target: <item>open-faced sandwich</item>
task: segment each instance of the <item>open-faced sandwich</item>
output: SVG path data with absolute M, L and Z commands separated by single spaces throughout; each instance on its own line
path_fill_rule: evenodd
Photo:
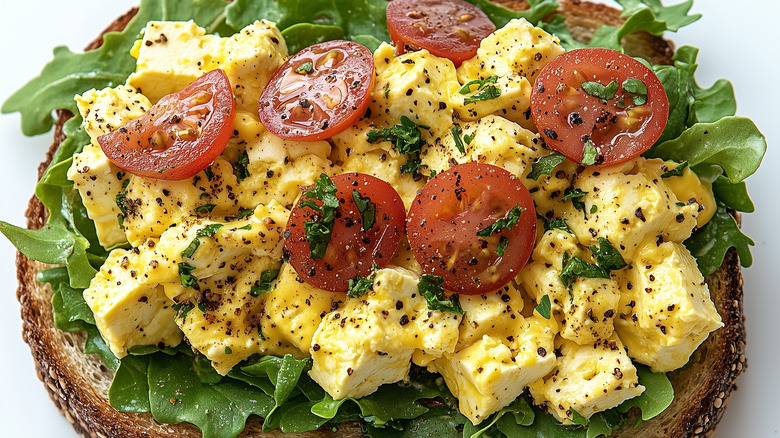
M 496 4 L 483 0 L 353 0 L 337 2 L 184 0 L 171 9 L 158 0 L 144 0 L 83 55 L 60 50 L 43 72 L 4 104 L 3 111 L 21 111 L 25 133 L 46 132 L 54 123 L 50 111 L 59 110 L 54 145 L 28 213 L 28 230 L 1 222 L 0 229 L 19 249 L 20 294 L 25 334 L 44 380 L 78 431 L 88 436 L 147 437 L 199 436 L 216 438 L 301 433 L 307 436 L 437 437 L 604 436 L 676 437 L 705 435 L 713 430 L 745 361 L 740 264 L 749 266 L 751 241 L 739 231 L 736 211 L 753 211 L 743 182 L 759 165 L 767 144 L 751 120 L 735 116 L 734 92 L 725 80 L 705 89 L 694 81 L 697 49 L 685 46 L 675 49 L 659 35 L 697 20 L 686 4 L 666 8 L 656 1 L 622 1 L 624 12 L 588 3 L 542 0 Z

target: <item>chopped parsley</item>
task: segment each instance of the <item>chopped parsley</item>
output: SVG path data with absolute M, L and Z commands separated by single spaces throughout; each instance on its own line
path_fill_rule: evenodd
M 684 161 L 678 165 L 675 169 L 669 170 L 661 174 L 662 179 L 663 178 L 667 178 L 677 176 L 682 176 L 684 172 L 684 171 L 689 165 L 688 161 Z
M 253 214 L 254 214 L 254 209 L 241 209 L 238 214 L 237 217 L 238 219 L 242 219 Z
M 623 82 L 622 85 L 624 91 L 635 95 L 633 98 L 634 105 L 639 106 L 643 105 L 647 103 L 647 87 L 645 83 L 638 79 L 632 78 L 633 79 L 628 79 Z
M 247 224 L 241 227 L 238 227 L 237 230 L 251 230 L 252 228 L 252 224 Z
M 451 131 L 456 147 L 461 154 L 465 154 L 465 146 L 471 143 L 474 137 L 470 135 L 465 135 L 461 137 L 461 132 L 458 126 L 456 125 L 452 127 Z
M 400 166 L 401 174 L 411 174 L 420 173 L 421 169 L 428 166 L 422 164 L 420 158 L 410 158 L 406 163 Z
M 585 207 L 584 202 L 579 199 L 589 193 L 585 192 L 578 188 L 567 188 L 564 195 L 561 200 L 571 199 L 574 207 L 580 210 L 584 211 Z
M 376 264 L 374 264 L 372 273 L 368 277 L 364 277 L 357 275 L 352 279 L 349 280 L 349 283 L 347 293 L 348 296 L 354 298 L 358 298 L 364 295 L 369 289 L 373 290 L 373 285 L 376 275 L 376 273 L 379 268 Z
M 192 273 L 195 268 L 184 261 L 178 264 L 178 268 L 180 280 L 182 286 L 199 290 L 198 280 Z
M 574 234 L 568 226 L 565 220 L 557 218 L 556 219 L 552 219 L 544 223 L 544 227 L 547 232 L 547 230 L 556 229 L 561 230 L 573 235 Z
M 301 74 L 301 75 L 305 74 L 307 75 L 312 73 L 313 71 L 313 66 L 312 62 L 305 62 L 299 66 L 294 70 L 296 74 Z
M 417 125 L 405 116 L 400 116 L 400 124 L 395 124 L 390 128 L 386 128 L 379 130 L 372 130 L 367 133 L 367 140 L 370 144 L 382 141 L 388 141 L 394 144 L 396 151 L 401 154 L 406 154 L 410 157 L 406 164 L 401 166 L 401 173 L 417 173 L 422 166 L 419 159 L 419 154 L 425 144 L 420 129 L 428 130 L 428 127 L 421 125 Z
M 423 274 L 418 283 L 418 293 L 426 299 L 429 310 L 440 310 L 462 315 L 465 313 L 460 305 L 457 294 L 451 294 L 448 301 L 444 299 L 443 278 L 439 276 L 427 274 Z
M 370 230 L 373 226 L 375 222 L 376 210 L 376 204 L 372 202 L 370 198 L 362 196 L 360 194 L 356 189 L 352 189 L 352 197 L 359 212 L 360 212 L 362 221 L 362 229 L 366 231 Z
M 182 319 L 182 320 L 186 318 L 187 314 L 195 307 L 192 303 L 179 303 L 172 305 L 173 309 L 177 311 L 177 315 L 176 318 Z
M 560 280 L 566 288 L 570 288 L 575 278 L 598 278 L 609 279 L 610 277 L 608 272 L 599 266 L 587 262 L 583 259 L 576 256 L 572 258 L 569 255 L 567 251 L 563 255 L 562 263 L 563 267 L 559 276 Z
M 332 234 L 335 221 L 335 215 L 339 205 L 339 201 L 335 194 L 337 190 L 336 187 L 328 176 L 323 173 L 313 186 L 304 193 L 302 199 L 299 204 L 301 208 L 308 207 L 316 213 L 311 216 L 313 220 L 306 220 L 304 224 L 305 235 L 309 243 L 312 259 L 317 260 L 322 259 L 326 252 Z M 315 200 L 321 201 L 321 205 L 315 202 Z
M 254 284 L 250 289 L 250 296 L 256 297 L 262 294 L 269 292 L 272 288 L 272 284 L 278 277 L 280 271 L 277 269 L 269 269 L 271 270 L 266 270 L 261 273 L 259 281 Z
M 551 314 L 551 304 L 550 299 L 548 295 L 543 295 L 539 303 L 534 309 L 543 317 L 550 320 Z
M 232 349 L 228 346 L 226 346 L 224 350 L 225 354 L 232 354 Z
M 191 242 L 187 248 L 181 253 L 182 257 L 187 258 L 191 258 L 194 253 L 200 245 L 200 241 L 199 238 L 204 237 L 210 237 L 214 236 L 219 229 L 223 227 L 223 224 L 211 224 L 198 231 L 195 238 Z
M 588 140 L 584 145 L 583 156 L 581 164 L 586 165 L 592 165 L 596 163 L 598 157 L 598 153 L 592 141 Z
M 538 158 L 532 163 L 532 169 L 528 176 L 529 179 L 536 180 L 543 175 L 551 174 L 555 168 L 565 160 L 565 155 L 556 152 L 556 153 Z
M 505 236 L 501 236 L 498 243 L 496 251 L 496 253 L 499 257 L 503 256 L 508 246 L 509 242 L 509 238 Z
M 217 206 L 214 204 L 204 204 L 193 209 L 197 213 L 202 213 L 204 212 L 209 213 Z
M 506 228 L 507 228 L 511 231 L 516 223 L 519 221 L 520 216 L 525 209 L 520 207 L 518 204 L 507 212 L 503 217 L 497 220 L 492 224 L 485 228 L 477 232 L 477 236 L 482 237 L 488 237 L 495 233 L 497 233 Z
M 474 94 L 464 99 L 464 104 L 469 104 L 481 101 L 495 99 L 501 95 L 500 90 L 495 85 L 498 79 L 498 76 L 494 75 L 482 80 L 473 80 L 463 85 L 459 91 L 460 94 L 465 95 L 471 93 L 471 88 L 474 84 L 479 86 Z
M 621 269 L 627 266 L 627 264 L 619 252 L 611 244 L 608 239 L 599 236 L 598 240 L 599 246 L 591 245 L 590 249 L 596 258 L 596 264 L 608 272 Z
M 246 150 L 242 151 L 237 160 L 233 165 L 233 170 L 239 183 L 250 176 L 248 168 L 249 162 L 249 158 Z
M 582 83 L 582 88 L 587 94 L 605 101 L 614 98 L 619 88 L 618 82 L 612 81 L 608 84 L 606 86 L 598 82 L 587 81 Z

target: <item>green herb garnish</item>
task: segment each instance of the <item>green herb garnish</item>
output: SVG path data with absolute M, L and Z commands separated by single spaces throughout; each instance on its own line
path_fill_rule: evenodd
M 211 224 L 198 231 L 196 234 L 196 236 L 185 250 L 181 252 L 182 257 L 186 258 L 190 258 L 198 248 L 200 244 L 199 238 L 211 237 L 215 235 L 218 230 L 223 227 L 223 224 Z
M 539 304 L 534 308 L 540 315 L 546 319 L 550 319 L 551 315 L 551 304 L 550 299 L 548 295 L 544 295 L 540 300 Z
M 519 219 L 521 214 L 525 211 L 525 208 L 521 208 L 518 204 L 507 212 L 506 214 L 487 227 L 477 232 L 477 236 L 482 237 L 488 237 L 495 233 L 499 232 L 507 227 L 511 231 Z
M 605 86 L 599 82 L 587 81 L 582 83 L 582 89 L 588 94 L 592 96 L 600 99 L 606 101 L 614 98 L 619 88 L 619 84 L 615 81 L 611 81 L 610 83 Z
M 505 236 L 501 236 L 498 243 L 496 250 L 496 253 L 499 257 L 503 256 L 508 246 L 509 242 L 509 238 Z
M 195 268 L 187 263 L 182 262 L 178 264 L 178 268 L 180 280 L 182 286 L 199 290 L 198 280 L 192 273 Z
M 536 180 L 542 175 L 551 174 L 555 168 L 564 161 L 566 157 L 562 153 L 556 153 L 538 158 L 532 163 L 532 169 L 528 176 L 529 179 Z
M 250 173 L 248 169 L 249 162 L 249 158 L 246 150 L 242 151 L 237 160 L 233 165 L 233 170 L 236 177 L 239 183 L 250 176 Z
M 601 237 L 597 239 L 599 246 L 591 245 L 590 248 L 596 259 L 596 264 L 608 272 L 621 269 L 627 266 L 627 264 L 620 253 L 611 244 L 608 239 Z
M 566 232 L 573 235 L 574 234 L 570 229 L 564 219 L 555 218 L 557 219 L 552 219 L 544 223 L 545 230 L 558 229 Z
M 359 195 L 361 194 L 354 188 L 352 192 L 352 197 L 359 212 L 360 212 L 362 221 L 362 229 L 366 231 L 370 230 L 373 226 L 375 222 L 376 210 L 376 204 L 372 202 L 370 198 Z
M 271 290 L 273 281 L 277 279 L 280 271 L 277 269 L 272 269 L 268 270 L 265 270 L 261 273 L 259 281 L 255 285 L 251 286 L 250 291 L 250 296 L 256 297 Z
M 498 81 L 498 76 L 494 75 L 482 80 L 473 80 L 463 85 L 459 91 L 460 94 L 465 95 L 471 93 L 471 86 L 478 85 L 478 87 L 474 95 L 471 96 L 464 99 L 464 104 L 468 104 L 476 102 L 494 99 L 500 96 L 500 91 L 494 84 Z
M 452 127 L 451 131 L 455 144 L 456 148 L 458 149 L 461 154 L 465 154 L 465 146 L 471 143 L 473 136 L 467 135 L 461 137 L 461 131 L 457 125 Z
M 635 95 L 633 99 L 635 105 L 639 106 L 643 105 L 647 103 L 647 87 L 645 83 L 638 79 L 631 78 L 624 81 L 622 85 L 624 91 Z
M 312 62 L 305 62 L 299 66 L 293 71 L 298 74 L 305 74 L 307 75 L 312 73 L 313 71 L 313 66 Z
M 372 273 L 368 277 L 364 277 L 357 275 L 352 279 L 349 280 L 349 283 L 347 293 L 348 296 L 354 298 L 358 298 L 364 295 L 369 289 L 373 289 L 373 285 L 377 272 L 379 268 L 376 264 L 374 264 Z
M 465 313 L 460 305 L 457 294 L 451 294 L 448 300 L 444 300 L 444 290 L 442 286 L 444 281 L 442 277 L 428 274 L 423 274 L 418 283 L 418 292 L 426 299 L 429 310 L 438 310 L 450 312 L 462 315 Z
M 598 153 L 592 141 L 590 139 L 585 143 L 583 153 L 583 157 L 580 164 L 587 165 L 591 165 L 595 164 L 598 156 Z
M 316 213 L 312 216 L 313 220 L 306 220 L 304 224 L 304 228 L 307 240 L 308 240 L 312 258 L 316 260 L 322 259 L 326 253 L 335 222 L 335 214 L 339 206 L 339 202 L 336 196 L 336 187 L 328 176 L 323 173 L 318 180 L 315 181 L 315 185 L 309 189 L 303 194 L 303 198 L 298 205 L 301 207 L 308 207 Z M 315 202 L 315 200 L 321 201 L 321 205 Z
M 566 251 L 563 256 L 562 269 L 559 278 L 566 288 L 570 288 L 572 283 L 575 278 L 601 278 L 608 279 L 610 278 L 609 273 L 602 268 L 596 265 L 588 263 L 584 259 L 575 256 L 572 259 Z
M 688 161 L 684 161 L 678 165 L 675 169 L 669 170 L 661 174 L 662 179 L 663 178 L 667 178 L 677 176 L 682 176 L 684 172 L 684 171 L 688 166 Z

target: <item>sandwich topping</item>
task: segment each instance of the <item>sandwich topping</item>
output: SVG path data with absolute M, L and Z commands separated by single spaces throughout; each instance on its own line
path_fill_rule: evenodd
M 641 406 L 643 419 L 657 414 L 672 400 L 664 373 L 683 367 L 699 345 L 722 324 L 703 277 L 712 271 L 696 258 L 710 222 L 731 221 L 717 188 L 743 180 L 716 156 L 684 151 L 710 125 L 750 122 L 718 112 L 713 101 L 691 106 L 684 101 L 700 87 L 665 89 L 665 78 L 695 63 L 684 51 L 674 66 L 648 66 L 610 48 L 578 48 L 559 19 L 538 27 L 523 18 L 499 19 L 462 0 L 394 1 L 387 8 L 388 33 L 395 45 L 366 37 L 330 41 L 301 48 L 302 32 L 334 32 L 320 24 L 294 24 L 253 19 L 230 36 L 212 35 L 192 21 L 149 21 L 131 50 L 136 66 L 123 85 L 83 91 L 75 98 L 85 134 L 70 161 L 60 165 L 94 227 L 93 244 L 102 250 L 98 271 L 84 282 L 69 281 L 82 295 L 121 379 L 141 368 L 144 389 L 122 396 L 109 392 L 117 409 L 152 412 L 159 421 L 193 421 L 210 437 L 236 436 L 250 412 L 266 417 L 265 427 L 300 432 L 345 420 L 362 420 L 369 435 L 401 433 L 404 427 L 432 427 L 438 414 L 455 418 L 440 436 L 476 436 L 491 429 L 511 437 L 522 430 L 607 434 L 624 424 L 631 406 Z M 216 420 L 205 420 L 192 394 L 217 388 L 239 392 L 227 407 L 241 412 L 237 427 L 221 409 Z M 179 360 L 189 383 L 160 372 Z M 178 390 L 163 409 L 157 402 Z M 141 404 L 120 402 L 133 395 Z

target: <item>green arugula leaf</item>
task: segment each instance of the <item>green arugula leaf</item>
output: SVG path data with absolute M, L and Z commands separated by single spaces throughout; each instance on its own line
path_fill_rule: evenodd
M 121 360 L 108 392 L 110 405 L 121 412 L 132 413 L 141 413 L 150 412 L 149 388 L 147 375 L 150 362 L 152 360 L 151 356 L 138 356 L 128 355 Z
M 506 214 L 485 228 L 477 232 L 477 236 L 486 238 L 507 228 L 511 231 L 518 221 L 521 215 L 525 210 L 525 208 L 521 208 L 518 204 L 505 213 Z
M 444 300 L 443 278 L 438 276 L 427 274 L 423 274 L 418 283 L 418 292 L 426 299 L 429 310 L 440 310 L 462 315 L 465 313 L 460 305 L 457 294 L 451 294 L 448 300 Z
M 630 17 L 645 9 L 650 10 L 658 22 L 663 23 L 664 29 L 659 32 L 667 30 L 676 32 L 677 30 L 694 22 L 701 18 L 701 14 L 688 15 L 694 1 L 690 0 L 671 6 L 663 6 L 660 0 L 616 0 L 623 7 L 622 17 Z M 662 33 L 653 33 L 658 37 Z
M 754 173 L 760 164 L 767 147 L 766 140 L 751 120 L 740 117 L 725 117 L 714 123 L 698 123 L 681 134 L 678 138 L 656 145 L 644 154 L 649 157 L 659 157 L 680 162 L 687 161 L 691 167 L 701 164 L 712 164 L 720 166 L 731 183 L 737 183 Z
M 195 370 L 192 360 L 188 363 L 178 355 L 173 357 L 163 354 L 156 354 L 149 364 L 148 374 L 149 397 L 151 412 L 156 420 L 165 423 L 179 423 L 185 421 L 193 424 L 200 428 L 204 438 L 231 438 L 237 436 L 244 428 L 247 417 L 252 413 L 266 418 L 274 406 L 274 400 L 252 387 L 232 379 L 225 379 L 215 384 L 204 384 Z
M 755 211 L 754 205 L 747 192 L 746 185 L 744 181 L 734 184 L 730 183 L 727 178 L 720 176 L 713 182 L 712 187 L 713 192 L 717 200 L 729 208 L 742 212 L 750 213 Z
M 590 248 L 596 259 L 596 264 L 607 272 L 619 270 L 627 266 L 629 266 L 618 251 L 611 244 L 608 239 L 601 237 L 597 239 L 599 246 L 591 245 Z
M 587 426 L 589 421 L 573 408 L 568 409 L 571 411 L 572 415 L 572 422 L 575 424 L 583 426 Z
M 555 152 L 553 154 L 537 158 L 532 164 L 532 169 L 528 176 L 529 179 L 538 180 L 540 176 L 545 175 L 552 174 L 553 170 L 567 158 L 562 153 Z
M 587 262 L 583 259 L 577 256 L 571 258 L 566 251 L 563 256 L 563 267 L 559 277 L 563 285 L 568 289 L 576 278 L 598 278 L 609 279 L 610 277 L 609 273 L 601 267 Z
M 280 270 L 278 269 L 268 269 L 270 270 L 265 270 L 261 273 L 259 281 L 255 285 L 251 286 L 250 291 L 250 296 L 256 297 L 260 295 L 265 293 L 270 292 L 273 287 L 273 283 L 278 277 Z
M 627 413 L 631 408 L 635 406 L 640 408 L 642 412 L 641 418 L 645 421 L 653 418 L 661 413 L 672 403 L 674 396 L 674 390 L 670 381 L 665 373 L 654 373 L 650 371 L 648 367 L 640 364 L 635 364 L 637 371 L 639 383 L 645 387 L 645 391 L 637 397 L 627 400 L 620 404 L 616 409 L 619 413 Z
M 698 267 L 704 276 L 710 275 L 720 267 L 725 257 L 726 252 L 732 247 L 736 248 L 742 267 L 749 267 L 752 263 L 752 258 L 750 247 L 755 245 L 752 239 L 742 233 L 734 217 L 729 214 L 726 208 L 722 203 L 718 203 L 716 212 L 712 219 L 703 227 L 697 231 L 683 243 L 696 259 Z
M 370 198 L 362 196 L 356 189 L 352 189 L 352 198 L 357 208 L 361 215 L 362 225 L 362 229 L 366 231 L 370 230 L 373 226 L 375 222 L 376 210 L 376 204 L 372 202 Z
M 548 295 L 544 295 L 540 300 L 539 304 L 534 308 L 540 315 L 546 319 L 550 319 L 551 315 L 551 304 L 550 299 Z
M 528 0 L 530 8 L 523 11 L 514 11 L 488 0 L 466 0 L 479 7 L 498 28 L 504 27 L 507 23 L 513 19 L 524 18 L 531 23 L 535 24 L 539 22 L 550 13 L 554 11 L 558 8 L 558 3 L 554 0 Z
M 82 53 L 75 53 L 64 47 L 54 48 L 54 59 L 46 65 L 40 75 L 29 82 L 22 88 L 8 98 L 2 107 L 2 112 L 7 113 L 19 111 L 22 115 L 22 129 L 25 135 L 36 135 L 49 131 L 53 124 L 52 111 L 65 108 L 76 115 L 77 111 L 73 96 L 92 88 L 99 89 L 116 86 L 125 83 L 126 77 L 135 70 L 135 59 L 130 55 L 129 50 L 135 40 L 139 38 L 141 29 L 150 21 L 159 20 L 182 21 L 192 19 L 199 25 L 208 29 L 223 29 L 225 0 L 143 0 L 140 6 L 139 12 L 128 24 L 122 32 L 108 32 L 103 37 L 103 43 L 100 48 Z

